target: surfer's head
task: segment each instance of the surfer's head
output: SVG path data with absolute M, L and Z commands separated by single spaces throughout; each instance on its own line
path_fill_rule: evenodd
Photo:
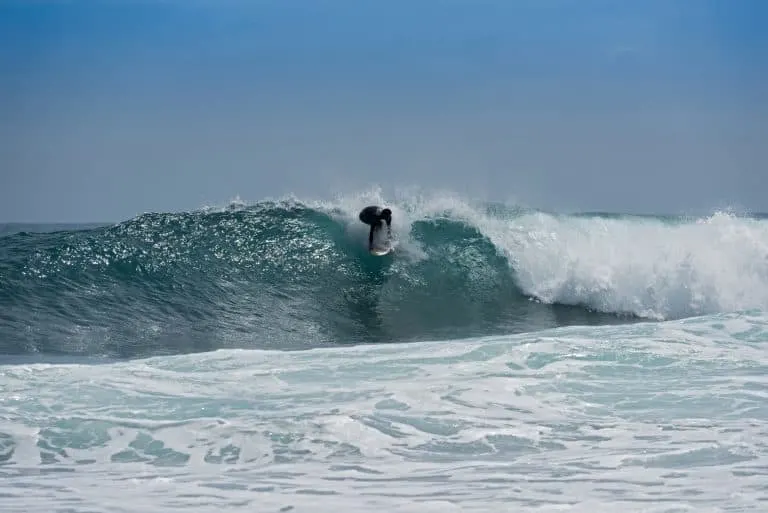
M 390 209 L 388 208 L 384 208 L 381 213 L 380 215 L 381 219 L 383 219 L 388 222 L 391 222 L 392 213 Z

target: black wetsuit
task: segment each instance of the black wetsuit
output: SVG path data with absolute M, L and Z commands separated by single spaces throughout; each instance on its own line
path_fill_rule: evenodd
M 371 226 L 369 234 L 369 249 L 373 247 L 373 236 L 375 230 L 381 227 L 382 220 L 386 223 L 388 229 L 388 233 L 391 234 L 391 210 L 387 208 L 383 209 L 377 206 L 369 206 L 360 211 L 359 218 L 362 222 Z

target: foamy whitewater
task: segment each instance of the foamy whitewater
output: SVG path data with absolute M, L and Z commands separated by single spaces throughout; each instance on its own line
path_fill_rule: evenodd
M 149 214 L 110 226 L 60 227 L 3 226 L 0 235 L 0 512 L 221 512 L 462 511 L 675 512 L 768 511 L 768 220 L 722 213 L 700 218 L 665 218 L 616 215 L 558 215 L 499 205 L 477 204 L 451 195 L 382 197 L 376 192 L 326 202 L 289 200 L 182 213 Z M 358 209 L 373 202 L 393 207 L 396 248 L 392 255 L 372 258 L 365 249 L 366 228 L 356 221 Z

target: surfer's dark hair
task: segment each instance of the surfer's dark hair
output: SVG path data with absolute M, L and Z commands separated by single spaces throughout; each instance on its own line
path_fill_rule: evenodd
M 386 219 L 391 219 L 392 212 L 391 211 L 389 208 L 384 208 L 381 213 L 381 218 Z

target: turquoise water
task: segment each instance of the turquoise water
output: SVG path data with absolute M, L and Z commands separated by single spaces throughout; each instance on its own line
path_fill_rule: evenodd
M 471 202 L 453 196 L 409 197 L 392 200 L 397 246 L 394 254 L 379 259 L 366 254 L 366 228 L 355 221 L 358 209 L 383 199 L 363 196 L 329 202 L 285 201 L 186 213 L 149 214 L 118 224 L 81 227 L 5 226 L 0 239 L 0 503 L 3 511 L 553 511 L 766 511 L 768 490 L 768 220 L 718 213 L 701 219 L 598 214 L 567 216 Z

